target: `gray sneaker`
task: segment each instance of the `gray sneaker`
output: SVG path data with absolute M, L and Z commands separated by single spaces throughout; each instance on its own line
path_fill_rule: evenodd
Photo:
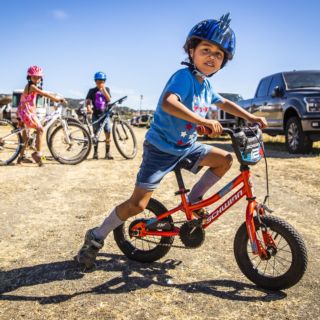
M 80 250 L 75 258 L 78 263 L 83 265 L 87 268 L 89 269 L 93 267 L 95 263 L 96 257 L 99 251 L 103 246 L 104 244 L 104 240 L 97 239 L 92 232 L 97 228 L 93 228 L 88 230 L 85 235 L 84 243 Z

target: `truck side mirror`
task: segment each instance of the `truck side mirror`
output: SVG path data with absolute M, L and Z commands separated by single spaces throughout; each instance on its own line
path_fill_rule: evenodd
M 284 93 L 282 88 L 278 86 L 276 86 L 273 90 L 271 94 L 272 97 L 274 98 L 278 97 L 282 97 Z

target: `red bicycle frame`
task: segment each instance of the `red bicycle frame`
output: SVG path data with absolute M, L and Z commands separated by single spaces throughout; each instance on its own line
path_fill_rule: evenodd
M 255 210 L 259 216 L 264 214 L 264 208 L 260 206 L 257 202 L 253 192 L 253 186 L 250 177 L 250 168 L 247 166 L 241 169 L 241 173 L 223 188 L 215 194 L 208 198 L 194 204 L 189 203 L 186 195 L 187 191 L 183 186 L 178 193 L 181 197 L 181 204 L 178 206 L 158 216 L 154 219 L 159 221 L 179 211 L 184 211 L 188 221 L 194 219 L 193 212 L 200 209 L 211 205 L 221 199 L 241 184 L 243 185 L 217 208 L 214 210 L 206 217 L 205 222 L 202 226 L 205 230 L 211 223 L 215 221 L 232 206 L 245 196 L 248 202 L 246 210 L 246 224 L 248 235 L 250 240 L 253 253 L 261 256 L 265 256 L 267 255 L 266 251 L 257 237 L 253 218 Z M 179 235 L 180 229 L 176 227 L 169 231 L 151 230 L 147 230 L 145 222 L 142 221 L 133 227 L 134 230 L 139 230 L 139 237 L 142 237 L 150 235 L 155 236 L 174 236 Z M 267 246 L 275 246 L 272 238 L 268 231 L 262 229 L 263 239 Z

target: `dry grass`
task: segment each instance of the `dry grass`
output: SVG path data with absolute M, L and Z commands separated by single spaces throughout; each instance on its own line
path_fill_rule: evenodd
M 285 137 L 281 135 L 278 135 L 273 137 L 266 134 L 264 134 L 263 137 L 265 143 L 268 144 L 272 145 L 273 147 L 277 147 L 280 149 L 285 150 Z M 312 153 L 315 154 L 320 154 L 320 141 L 318 141 L 313 143 L 313 149 Z
M 0 167 L 1 184 L 0 189 L 0 246 L 0 319 L 188 319 L 319 319 L 319 309 L 320 279 L 319 275 L 320 227 L 319 219 L 320 187 L 319 181 L 320 159 L 317 155 L 292 155 L 268 142 L 266 146 L 270 175 L 271 206 L 277 215 L 291 223 L 302 235 L 308 248 L 309 260 L 308 270 L 301 282 L 291 289 L 275 293 L 259 289 L 247 280 L 238 269 L 233 254 L 233 240 L 236 230 L 244 220 L 245 201 L 240 201 L 207 230 L 205 244 L 197 250 L 188 250 L 172 248 L 165 258 L 152 264 L 142 264 L 130 261 L 122 255 L 111 237 L 107 240 L 104 249 L 98 259 L 97 269 L 90 273 L 83 273 L 71 260 L 81 245 L 85 230 L 99 223 L 114 205 L 126 199 L 131 193 L 141 158 L 141 147 L 137 158 L 131 161 L 125 161 L 114 151 L 116 160 L 107 162 L 103 160 L 95 161 L 89 160 L 77 166 L 63 166 L 48 160 L 46 168 L 39 168 L 34 165 Z M 166 177 L 154 196 L 170 208 L 180 200 L 172 194 L 176 189 L 175 177 L 171 174 Z M 265 193 L 265 168 L 261 161 L 253 170 L 256 195 L 262 200 Z M 217 188 L 219 188 L 238 173 L 237 161 Z M 221 139 L 207 142 L 231 151 L 229 140 Z M 184 172 L 186 186 L 191 186 L 199 177 Z M 146 130 L 136 129 L 140 147 Z

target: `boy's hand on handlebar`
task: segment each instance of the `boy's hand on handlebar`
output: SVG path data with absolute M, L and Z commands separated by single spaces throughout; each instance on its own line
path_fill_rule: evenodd
M 250 122 L 259 124 L 261 129 L 263 129 L 267 127 L 268 126 L 267 119 L 266 121 L 265 117 L 260 117 L 252 115 L 249 120 Z
M 211 133 L 207 135 L 210 137 L 213 137 L 219 135 L 221 135 L 223 131 L 223 127 L 221 126 L 220 122 L 216 120 L 212 120 L 206 119 L 203 123 L 204 126 L 211 130 Z

